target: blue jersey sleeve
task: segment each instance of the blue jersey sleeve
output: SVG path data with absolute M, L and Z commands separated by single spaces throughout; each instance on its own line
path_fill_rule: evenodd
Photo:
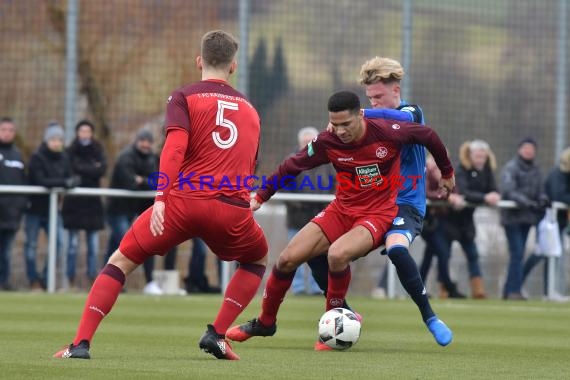
M 414 115 L 410 112 L 403 110 L 390 109 L 384 108 L 378 109 L 363 109 L 365 119 L 366 118 L 380 118 L 393 120 L 414 122 Z

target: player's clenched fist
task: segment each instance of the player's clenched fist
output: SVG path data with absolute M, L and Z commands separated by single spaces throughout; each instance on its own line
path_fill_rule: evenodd
M 447 198 L 451 193 L 455 187 L 455 176 L 453 175 L 452 177 L 444 179 L 442 177 L 440 185 L 443 191 L 442 192 L 442 196 L 443 198 Z
M 164 230 L 164 217 L 165 203 L 162 201 L 156 201 L 153 206 L 152 213 L 150 219 L 150 227 L 151 233 L 155 236 L 162 235 Z

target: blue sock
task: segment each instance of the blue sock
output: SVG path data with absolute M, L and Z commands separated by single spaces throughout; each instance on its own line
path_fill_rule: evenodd
M 418 307 L 422 316 L 423 321 L 427 323 L 428 319 L 435 316 L 435 314 L 431 308 L 427 295 L 427 293 L 415 262 L 409 253 L 408 249 L 404 246 L 400 245 L 395 245 L 388 250 L 387 255 L 395 266 L 400 281 L 404 288 Z

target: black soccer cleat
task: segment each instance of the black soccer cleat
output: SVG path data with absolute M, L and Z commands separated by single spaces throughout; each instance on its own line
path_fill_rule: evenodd
M 90 355 L 89 351 L 90 345 L 87 340 L 83 340 L 77 345 L 71 344 L 53 355 L 54 358 L 59 358 L 86 359 L 90 359 Z
M 226 332 L 227 339 L 234 341 L 242 342 L 254 336 L 260 336 L 265 337 L 274 335 L 276 331 L 276 323 L 270 326 L 266 326 L 261 323 L 257 317 L 245 323 L 231 328 Z
M 208 324 L 207 326 L 207 330 L 201 338 L 199 343 L 199 347 L 205 352 L 210 353 L 218 359 L 235 360 L 240 360 L 239 356 L 233 352 L 231 346 L 224 336 L 217 333 L 212 325 Z

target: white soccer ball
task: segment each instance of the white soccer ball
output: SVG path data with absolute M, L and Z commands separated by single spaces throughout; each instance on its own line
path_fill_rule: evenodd
M 361 329 L 361 324 L 356 315 L 350 310 L 342 308 L 334 308 L 324 313 L 319 321 L 318 330 L 320 340 L 330 347 L 336 350 L 345 350 L 353 346 L 359 340 Z

